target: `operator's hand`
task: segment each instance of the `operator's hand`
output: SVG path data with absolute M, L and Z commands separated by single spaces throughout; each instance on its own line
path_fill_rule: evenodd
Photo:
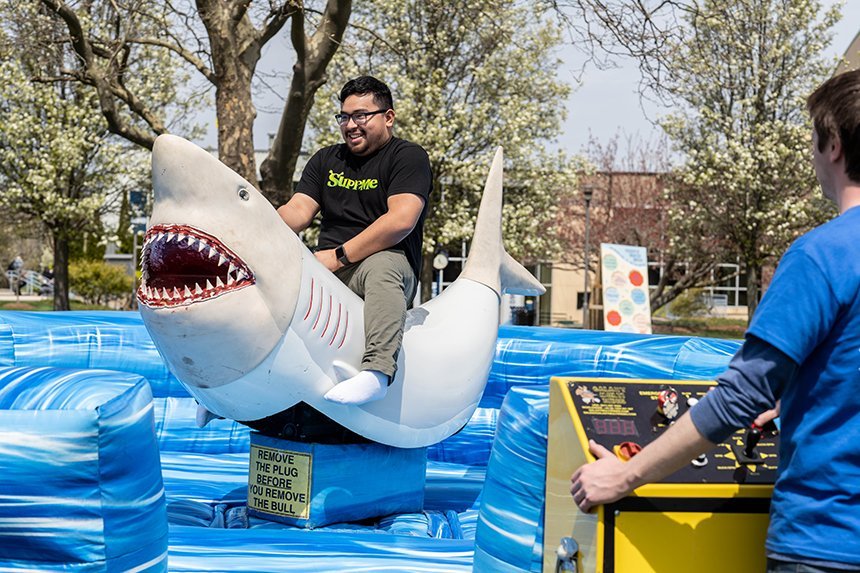
M 766 424 L 779 416 L 780 410 L 781 401 L 779 399 L 776 404 L 775 408 L 766 411 L 762 413 L 757 416 L 753 423 L 760 428 L 763 428 Z
M 329 270 L 333 272 L 344 266 L 336 257 L 334 249 L 318 250 L 314 253 L 316 258 Z
M 583 465 L 572 475 L 570 491 L 577 506 L 584 512 L 590 511 L 594 506 L 613 502 L 627 495 L 632 491 L 631 478 L 626 470 L 628 465 L 619 459 L 610 451 L 593 440 L 589 440 L 589 451 L 597 458 L 595 462 Z

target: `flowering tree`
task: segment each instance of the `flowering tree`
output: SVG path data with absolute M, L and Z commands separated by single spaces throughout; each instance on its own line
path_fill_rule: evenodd
M 481 192 L 494 148 L 500 144 L 504 149 L 506 164 L 505 177 L 504 234 L 509 252 L 517 258 L 536 261 L 557 255 L 559 245 L 555 231 L 558 198 L 575 186 L 575 171 L 564 155 L 547 153 L 542 145 L 558 134 L 564 114 L 562 104 L 570 88 L 557 79 L 558 58 L 553 53 L 561 41 L 553 23 L 528 3 L 512 0 L 489 3 L 473 0 L 452 3 L 441 0 L 368 0 L 357 6 L 349 29 L 329 71 L 340 80 L 329 84 L 315 109 L 313 121 L 319 145 L 338 142 L 341 138 L 331 116 L 338 108 L 337 91 L 346 79 L 364 74 L 375 75 L 392 88 L 397 116 L 394 134 L 422 145 L 428 152 L 435 177 L 425 229 L 425 261 L 422 279 L 423 297 L 428 299 L 432 282 L 430 259 L 435 245 L 453 246 L 471 237 Z
M 56 38 L 51 23 L 31 8 L 28 14 L 19 6 L 14 14 L 25 18 L 8 17 L 0 39 L 0 173 L 4 185 L 0 203 L 5 210 L 40 222 L 52 239 L 54 259 L 54 309 L 69 309 L 68 274 L 70 244 L 82 233 L 101 230 L 101 216 L 117 205 L 119 198 L 149 175 L 144 155 L 110 140 L 93 93 L 61 82 L 34 82 L 30 80 L 35 69 L 56 69 L 63 65 L 63 54 L 51 40 Z
M 830 38 L 828 31 L 838 18 L 837 8 L 828 11 L 819 19 L 822 4 L 817 0 L 736 0 L 730 3 L 714 0 L 703 0 L 689 17 L 691 36 L 677 46 L 662 88 L 688 106 L 664 122 L 665 129 L 688 160 L 680 171 L 679 184 L 668 189 L 672 206 L 669 210 L 672 246 L 681 252 L 700 253 L 703 241 L 720 241 L 725 253 L 736 256 L 745 272 L 749 315 L 754 312 L 759 294 L 762 265 L 775 262 L 791 241 L 827 216 L 810 163 L 810 127 L 805 111 L 805 96 L 828 75 L 833 66 L 821 56 Z
M 830 42 L 830 28 L 839 18 L 838 6 L 823 12 L 820 0 L 554 0 L 547 3 L 554 8 L 571 40 L 596 55 L 633 57 L 641 71 L 640 91 L 645 96 L 654 96 L 681 109 L 662 123 L 686 162 L 667 187 L 669 251 L 690 270 L 692 264 L 705 274 L 707 261 L 738 261 L 746 274 L 749 313 L 754 312 L 759 293 L 762 265 L 772 263 L 792 239 L 832 213 L 821 203 L 809 161 L 809 128 L 805 115 L 804 98 L 835 66 L 822 58 L 822 51 Z
M 325 70 L 343 35 L 351 10 L 351 0 L 293 1 L 207 0 L 167 2 L 152 0 L 72 2 L 42 0 L 42 4 L 67 27 L 67 41 L 77 55 L 75 63 L 62 71 L 63 77 L 95 88 L 99 104 L 110 131 L 150 150 L 157 135 L 176 129 L 168 108 L 159 105 L 175 100 L 146 97 L 135 77 L 172 74 L 177 67 L 196 72 L 207 87 L 214 87 L 220 159 L 261 190 L 276 204 L 284 203 L 291 193 L 291 183 L 307 118 L 317 90 L 327 81 Z M 252 85 L 264 47 L 290 22 L 289 35 L 296 55 L 282 119 L 267 159 L 261 165 L 262 180 L 258 181 L 253 142 L 253 123 L 256 116 Z M 160 63 L 141 56 L 149 51 L 160 53 Z

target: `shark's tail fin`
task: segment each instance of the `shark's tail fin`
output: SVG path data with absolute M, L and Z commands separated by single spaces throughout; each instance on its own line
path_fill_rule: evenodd
M 468 258 L 461 277 L 486 285 L 499 294 L 506 292 L 528 295 L 544 294 L 545 289 L 537 279 L 509 255 L 504 249 L 502 238 L 503 155 L 502 148 L 498 146 L 493 160 L 483 193 Z

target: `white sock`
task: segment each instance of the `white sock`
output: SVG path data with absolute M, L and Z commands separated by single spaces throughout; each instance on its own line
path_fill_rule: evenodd
M 381 372 L 373 370 L 364 370 L 351 378 L 339 383 L 332 389 L 324 395 L 325 400 L 347 405 L 360 405 L 384 398 L 387 393 L 389 377 Z
M 215 419 L 223 419 L 223 417 L 217 415 L 211 412 L 202 405 L 198 404 L 196 414 L 196 424 L 198 428 L 203 428 L 210 422 Z

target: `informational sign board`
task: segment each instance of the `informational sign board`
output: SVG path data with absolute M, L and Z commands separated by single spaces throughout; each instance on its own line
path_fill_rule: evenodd
M 293 441 L 252 431 L 250 449 L 247 511 L 249 516 L 306 528 L 314 528 L 336 523 L 358 521 L 401 513 L 419 513 L 423 507 L 426 471 L 426 448 L 396 448 L 375 443 L 331 444 Z
M 252 444 L 251 450 L 248 503 L 250 509 L 290 518 L 307 519 L 309 515 L 312 456 L 307 453 L 283 450 Z
M 605 331 L 615 331 L 648 334 L 652 333 L 648 276 L 647 249 L 643 247 L 602 243 L 601 248 L 601 263 L 604 327 Z

